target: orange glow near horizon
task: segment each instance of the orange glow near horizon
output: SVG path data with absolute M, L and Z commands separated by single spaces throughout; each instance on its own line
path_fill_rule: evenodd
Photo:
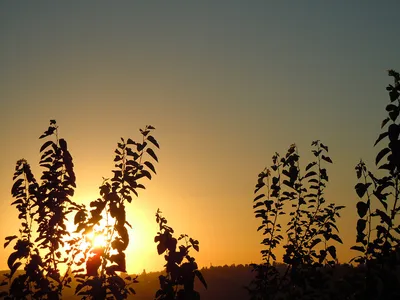
M 158 228 L 154 217 L 154 213 L 143 207 L 135 198 L 133 203 L 125 203 L 126 207 L 126 219 L 132 227 L 127 226 L 129 237 L 129 245 L 125 251 L 127 272 L 137 274 L 141 273 L 145 269 L 148 271 L 158 271 L 163 269 L 164 264 L 163 257 L 158 256 L 156 245 L 153 240 Z M 106 247 L 112 231 L 111 228 L 115 219 L 108 216 L 108 226 L 106 216 L 104 213 L 103 218 L 97 226 L 90 232 L 84 235 L 80 241 L 78 246 L 81 251 L 89 249 L 89 257 L 91 250 Z M 79 233 L 75 232 L 77 226 L 73 224 L 73 219 L 76 213 L 71 213 L 67 222 L 67 229 L 70 233 L 71 238 L 83 235 L 83 230 Z M 89 200 L 82 201 L 82 199 L 95 199 L 98 197 L 90 196 L 85 192 L 84 197 L 79 192 L 75 200 L 79 203 L 84 203 L 88 206 Z M 107 225 L 110 229 L 107 235 Z

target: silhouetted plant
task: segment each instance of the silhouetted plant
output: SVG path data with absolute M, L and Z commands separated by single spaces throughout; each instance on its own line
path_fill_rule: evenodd
M 106 236 L 105 246 L 94 248 L 90 245 L 84 252 L 84 257 L 76 264 L 79 266 L 86 262 L 86 268 L 81 268 L 75 275 L 79 283 L 76 289 L 77 295 L 84 295 L 83 299 L 103 299 L 111 297 L 118 299 L 126 299 L 129 293 L 136 293 L 130 285 L 137 282 L 137 277 L 127 276 L 123 278 L 116 272 L 126 272 L 126 260 L 125 251 L 129 243 L 128 227 L 132 227 L 126 219 L 125 203 L 132 203 L 132 195 L 138 195 L 137 190 L 146 188 L 140 182 L 143 178 L 152 179 L 151 172 L 156 173 L 153 163 L 148 160 L 144 160 L 145 154 L 149 155 L 153 160 L 158 161 L 157 156 L 150 146 L 159 147 L 158 143 L 150 133 L 155 128 L 147 125 L 144 130 L 140 130 L 143 138 L 141 142 L 136 142 L 131 139 L 126 141 L 122 138 L 116 150 L 115 162 L 114 177 L 110 179 L 105 179 L 100 188 L 101 198 L 90 203 L 90 212 L 84 206 L 78 210 L 75 216 L 74 222 L 77 227 L 76 232 L 81 232 L 85 235 L 96 230 L 102 220 L 106 221 L 105 228 L 99 233 Z
M 126 270 L 125 251 L 129 243 L 128 226 L 132 227 L 126 219 L 125 202 L 132 202 L 132 195 L 138 195 L 137 189 L 146 188 L 139 182 L 145 178 L 152 179 L 151 172 L 156 173 L 153 162 L 144 159 L 146 154 L 155 161 L 159 161 L 151 146 L 160 147 L 155 138 L 150 134 L 154 127 L 148 126 L 140 131 L 142 135 L 142 142 L 136 142 L 130 139 L 126 141 L 122 138 L 116 150 L 114 175 L 113 179 L 104 179 L 100 189 L 101 198 L 90 203 L 91 210 L 74 202 L 69 198 L 74 195 L 75 181 L 72 159 L 65 140 L 58 137 L 58 127 L 55 120 L 51 120 L 49 128 L 40 138 L 51 137 L 40 149 L 41 154 L 40 165 L 44 169 L 40 185 L 35 179 L 27 162 L 23 159 L 18 161 L 13 179 L 12 196 L 17 199 L 11 204 L 16 206 L 22 224 L 18 235 L 6 237 L 5 247 L 16 240 L 14 248 L 8 259 L 9 272 L 3 284 L 9 284 L 9 291 L 0 294 L 7 299 L 61 299 L 63 287 L 69 287 L 73 277 L 79 282 L 75 292 L 84 299 L 126 299 L 129 293 L 135 293 L 130 285 L 137 282 L 137 277 L 120 277 Z M 95 247 L 87 242 L 89 233 L 102 233 L 106 238 L 105 246 Z M 72 235 L 67 229 L 67 216 L 75 211 L 74 222 L 77 231 Z M 68 268 L 62 276 L 59 267 L 64 264 Z M 23 271 L 15 277 L 15 273 L 20 266 L 24 266 Z M 103 219 L 106 224 L 100 224 Z
M 159 256 L 165 253 L 164 257 L 166 261 L 166 276 L 162 275 L 159 276 L 160 285 L 160 289 L 156 292 L 155 299 L 160 300 L 195 300 L 200 299 L 200 295 L 194 288 L 194 281 L 196 276 L 207 289 L 207 284 L 200 271 L 195 260 L 195 258 L 189 255 L 189 250 L 192 248 L 199 252 L 199 242 L 183 234 L 177 239 L 173 237 L 174 230 L 168 226 L 166 218 L 161 215 L 161 211 L 159 209 L 156 214 L 156 220 L 159 225 L 159 231 L 155 238 L 155 242 L 158 243 L 157 248 Z M 178 241 L 183 241 L 184 243 L 178 246 Z
M 260 243 L 267 247 L 261 251 L 264 263 L 260 265 L 253 265 L 256 274 L 256 278 L 248 289 L 253 299 L 279 299 L 283 297 L 309 299 L 321 299 L 331 287 L 328 282 L 330 277 L 324 266 L 333 266 L 337 263 L 336 249 L 332 241 L 342 243 L 335 223 L 340 211 L 345 206 L 337 206 L 332 203 L 327 204 L 323 194 L 328 180 L 327 170 L 323 166 L 323 162 L 332 163 L 331 159 L 327 155 L 328 147 L 318 141 L 314 141 L 312 153 L 316 156 L 316 160 L 308 164 L 305 169 L 305 175 L 301 177 L 301 171 L 299 163 L 299 156 L 296 145 L 291 146 L 283 158 L 277 153 L 273 156 L 271 169 L 266 169 L 259 174 L 255 192 L 256 196 L 254 200 L 255 217 L 263 219 L 258 231 L 263 229 L 264 240 Z M 277 259 L 274 251 L 283 239 L 281 215 L 289 213 L 290 218 L 286 225 L 286 243 L 284 249 L 283 262 L 287 264 L 287 271 L 283 274 L 278 272 L 273 263 Z
M 400 258 L 400 225 L 396 223 L 396 218 L 400 211 L 399 193 L 400 189 L 399 179 L 400 165 L 400 126 L 398 122 L 398 118 L 400 111 L 400 74 L 390 69 L 389 76 L 394 77 L 394 84 L 387 87 L 391 103 L 386 106 L 388 117 L 383 120 L 381 127 L 384 131 L 379 136 L 374 145 L 387 141 L 386 145 L 380 150 L 375 159 L 375 163 L 379 170 L 379 175 L 375 175 L 369 171 L 362 160 L 356 167 L 357 178 L 361 181 L 354 187 L 360 199 L 356 206 L 358 215 L 356 245 L 350 248 L 362 253 L 353 260 L 366 266 L 365 284 L 363 290 L 356 292 L 358 299 L 400 299 L 400 280 L 399 276 Z
M 19 212 L 18 217 L 21 221 L 20 235 L 6 237 L 5 248 L 15 239 L 17 239 L 14 248 L 8 259 L 8 265 L 11 271 L 6 276 L 10 284 L 10 287 L 7 298 L 14 299 L 20 299 L 28 297 L 39 299 L 45 298 L 50 299 L 58 299 L 64 286 L 68 286 L 71 280 L 68 273 L 61 277 L 59 265 L 68 261 L 68 257 L 63 256 L 62 249 L 65 237 L 69 235 L 66 226 L 67 215 L 71 212 L 71 209 L 78 207 L 70 198 L 74 194 L 75 182 L 75 175 L 73 169 L 72 158 L 68 150 L 66 140 L 58 138 L 58 127 L 55 120 L 51 120 L 49 128 L 39 137 L 41 139 L 49 136 L 53 138 L 45 142 L 40 149 L 41 155 L 40 166 L 45 169 L 41 177 L 41 185 L 37 183 L 26 160 L 18 160 L 13 179 L 12 195 L 16 199 L 13 203 Z M 24 272 L 13 279 L 13 275 L 21 265 L 24 265 Z M 37 229 L 38 237 L 33 241 L 33 228 Z

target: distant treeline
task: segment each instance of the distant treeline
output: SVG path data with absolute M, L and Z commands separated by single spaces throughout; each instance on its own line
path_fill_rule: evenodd
M 240 264 L 238 265 L 213 266 L 200 269 L 205 278 L 207 278 L 208 288 L 206 290 L 198 280 L 195 281 L 196 288 L 201 294 L 201 299 L 214 300 L 226 299 L 237 300 L 249 299 L 249 295 L 246 286 L 254 279 L 255 273 L 250 265 L 246 264 Z M 165 272 L 148 272 L 144 271 L 138 277 L 139 283 L 135 284 L 134 289 L 137 295 L 131 296 L 127 299 L 146 300 L 154 299 L 155 293 L 158 289 L 160 285 L 158 279 L 160 275 L 165 275 Z M 333 270 L 335 278 L 341 289 L 351 288 L 346 286 L 346 282 L 345 278 L 359 278 L 362 283 L 362 272 L 361 267 L 356 267 L 346 264 L 336 265 Z M 63 294 L 63 299 L 80 299 L 80 297 L 73 295 L 76 287 L 76 282 L 72 281 L 71 288 L 64 289 Z M 286 271 L 287 266 L 282 263 L 276 263 L 275 265 L 282 274 Z M 6 271 L 2 271 L 0 274 L 6 273 Z M 332 268 L 327 268 L 327 270 L 332 270 Z M 5 290 L 7 286 L 1 288 Z M 357 283 L 357 280 L 351 282 Z

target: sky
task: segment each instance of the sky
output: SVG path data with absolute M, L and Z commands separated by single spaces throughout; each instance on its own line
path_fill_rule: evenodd
M 50 119 L 57 119 L 61 136 L 67 140 L 75 165 L 77 188 L 74 200 L 86 204 L 98 197 L 102 178 L 111 176 L 114 149 L 120 137 L 141 138 L 138 129 L 149 124 L 157 128 L 154 134 L 160 145 L 157 174 L 129 207 L 128 217 L 133 227 L 128 256 L 128 272 L 162 270 L 164 258 L 158 255 L 154 238 L 158 230 L 154 215 L 159 207 L 177 233 L 185 233 L 200 241 L 200 252 L 194 254 L 200 266 L 242 264 L 261 261 L 261 234 L 256 230 L 260 222 L 253 217 L 252 200 L 258 173 L 271 164 L 271 157 L 276 152 L 284 153 L 293 142 L 297 144 L 304 166 L 310 158 L 311 142 L 317 139 L 328 145 L 334 164 L 328 168 L 330 183 L 326 191 L 327 200 L 346 206 L 338 223 L 344 246 L 338 247 L 339 262 L 348 262 L 355 254 L 348 250 L 355 242 L 357 196 L 353 188 L 357 182 L 354 169 L 361 157 L 372 166 L 377 152 L 373 145 L 380 131 L 381 120 L 385 118 L 385 106 L 389 101 L 385 87 L 392 81 L 387 75 L 387 69 L 399 69 L 398 1 L 244 1 L 116 1 L 0 1 L 0 8 L 0 221 L 0 240 L 16 233 L 19 224 L 11 195 L 12 177 L 16 161 L 21 158 L 27 159 L 36 175 L 40 178 L 39 151 L 42 141 L 37 139 L 47 127 Z M 6 260 L 12 248 L 0 249 L 0 269 L 7 269 Z

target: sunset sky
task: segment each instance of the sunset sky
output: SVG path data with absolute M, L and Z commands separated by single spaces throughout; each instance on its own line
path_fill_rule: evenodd
M 113 166 L 113 152 L 120 137 L 140 138 L 138 129 L 148 124 L 157 127 L 154 135 L 160 144 L 157 174 L 130 206 L 128 216 L 134 228 L 127 257 L 129 272 L 161 270 L 165 260 L 158 256 L 154 237 L 158 230 L 154 215 L 159 207 L 177 233 L 185 233 L 200 241 L 200 252 L 194 254 L 200 266 L 259 262 L 262 236 L 256 232 L 259 222 L 253 216 L 252 199 L 258 173 L 271 163 L 271 157 L 276 151 L 284 154 L 289 145 L 295 142 L 306 165 L 312 140 L 319 139 L 329 146 L 333 164 L 328 170 L 330 182 L 326 199 L 346 207 L 338 224 L 345 245 L 338 248 L 340 262 L 348 262 L 353 254 L 347 249 L 355 243 L 356 204 L 357 196 L 354 190 L 356 179 L 354 168 L 361 158 L 372 166 L 377 149 L 373 148 L 389 99 L 385 88 L 391 80 L 385 71 L 392 68 L 400 71 L 398 25 L 399 1 L 231 1 L 0 1 L 0 179 L 0 240 L 17 233 L 18 220 L 16 209 L 10 206 L 12 179 L 16 160 L 26 158 L 39 179 L 39 150 L 42 143 L 38 138 L 47 127 L 50 119 L 56 119 L 62 136 L 67 140 L 74 161 L 77 180 L 76 201 L 86 203 L 97 198 L 102 177 L 110 177 Z M 11 250 L 0 248 L 0 269 L 7 269 L 7 258 Z

